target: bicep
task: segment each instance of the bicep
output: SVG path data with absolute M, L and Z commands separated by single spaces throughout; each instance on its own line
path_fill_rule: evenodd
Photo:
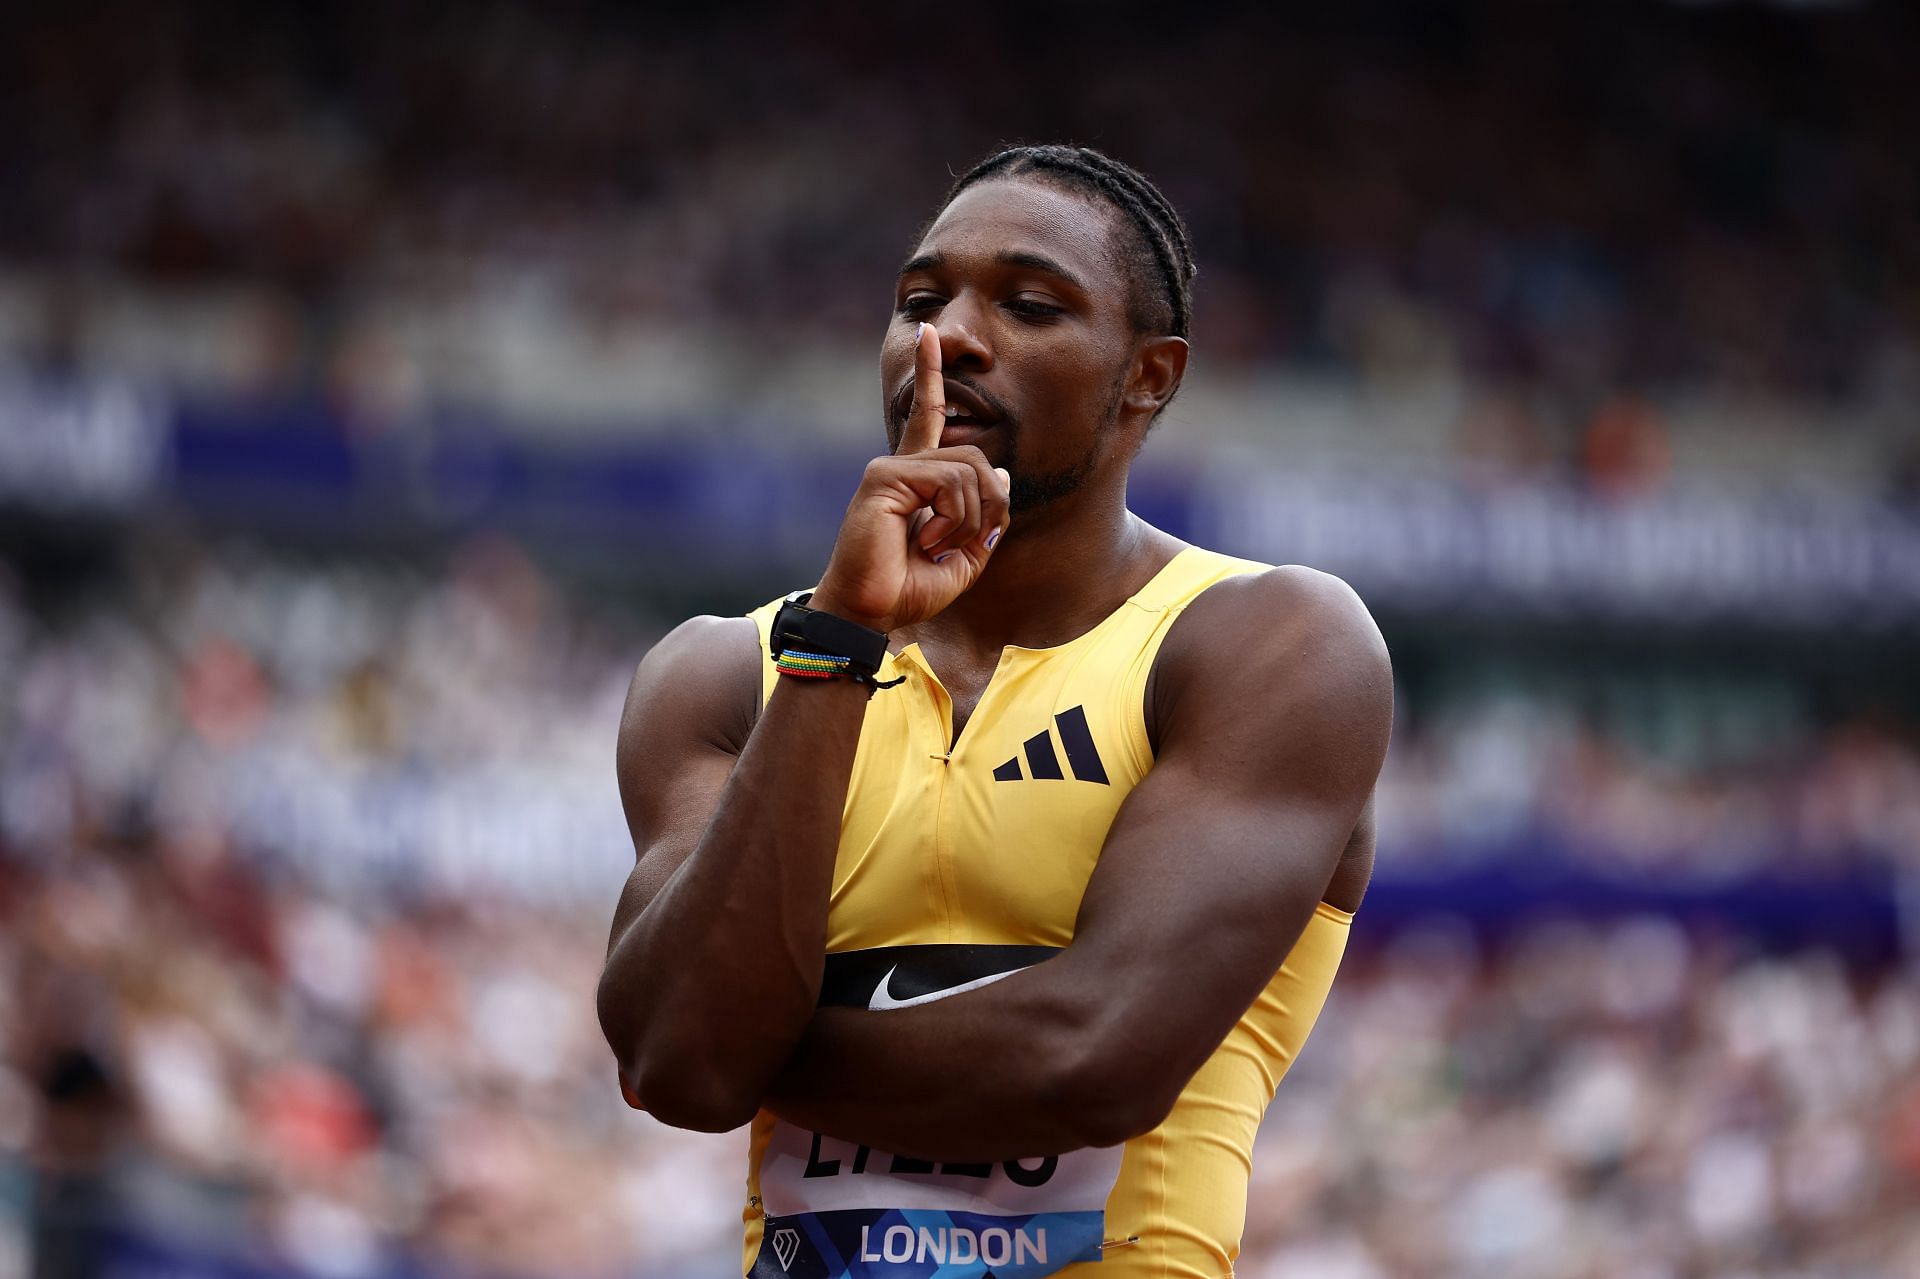
M 1385 752 L 1391 717 L 1391 677 L 1377 630 L 1345 585 L 1321 578 L 1248 584 L 1200 616 L 1182 651 L 1192 673 L 1181 677 L 1160 730 L 1158 759 L 1117 815 L 1082 903 L 1071 952 L 1081 952 L 1077 969 L 1104 983 L 1121 1023 L 1112 1032 L 1151 1058 L 1197 1068 L 1271 979 L 1312 916 L 1365 810 Z
M 616 765 L 622 804 L 636 853 L 636 863 L 623 890 L 614 921 L 614 936 L 644 909 L 696 847 L 711 822 L 759 709 L 760 653 L 753 622 L 746 618 L 699 617 L 682 624 L 656 645 L 640 663 L 628 692 L 619 732 Z

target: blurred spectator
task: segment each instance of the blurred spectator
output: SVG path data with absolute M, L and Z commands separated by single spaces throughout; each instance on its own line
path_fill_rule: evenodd
M 40 1070 L 37 1138 L 33 1152 L 34 1187 L 29 1245 L 33 1274 L 39 1279 L 92 1279 L 106 1273 L 107 1234 L 122 1216 L 112 1179 L 119 1147 L 126 1140 L 129 1111 L 105 1064 L 91 1050 L 69 1045 L 54 1051 Z
M 1630 496 L 1658 488 L 1665 480 L 1671 460 L 1665 429 L 1655 408 L 1636 396 L 1616 396 L 1602 405 L 1587 426 L 1583 442 L 1583 459 L 1587 480 L 1598 492 L 1619 496 Z

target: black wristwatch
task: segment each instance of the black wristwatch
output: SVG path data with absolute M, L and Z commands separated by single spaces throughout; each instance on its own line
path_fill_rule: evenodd
M 848 658 L 849 676 L 859 682 L 871 684 L 887 653 L 887 635 L 833 614 L 805 607 L 813 592 L 803 592 L 789 598 L 776 615 L 770 633 L 770 647 L 775 658 L 790 649 Z

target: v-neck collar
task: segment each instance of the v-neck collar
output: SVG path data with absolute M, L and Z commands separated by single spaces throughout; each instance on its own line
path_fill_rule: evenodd
M 1010 666 L 1028 661 L 1050 659 L 1086 644 L 1107 629 L 1130 608 L 1140 606 L 1144 597 L 1151 598 L 1155 590 L 1196 547 L 1188 546 L 1182 548 L 1119 606 L 1083 633 L 1058 645 L 1036 648 L 1010 644 L 1003 646 L 992 673 L 984 685 L 971 713 L 957 736 L 952 731 L 952 695 L 928 660 L 919 642 L 915 640 L 887 658 L 890 663 L 910 665 L 927 680 L 934 693 L 941 720 L 942 741 L 950 744 L 944 759 L 950 760 L 959 753 L 999 685 L 1003 684 L 1002 676 Z

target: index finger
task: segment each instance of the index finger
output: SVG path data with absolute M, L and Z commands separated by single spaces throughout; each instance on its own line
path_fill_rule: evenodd
M 916 332 L 914 394 L 903 431 L 898 452 L 902 454 L 922 452 L 937 448 L 946 422 L 946 409 L 939 334 L 933 324 L 923 322 Z

